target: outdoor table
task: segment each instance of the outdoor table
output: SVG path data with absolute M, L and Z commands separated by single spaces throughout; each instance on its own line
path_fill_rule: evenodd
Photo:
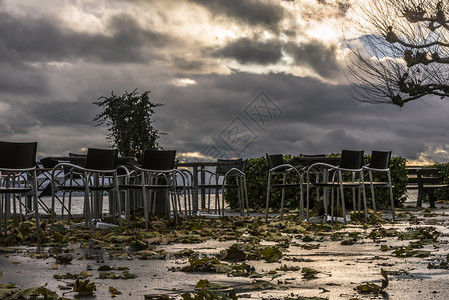
M 38 177 L 41 175 L 43 176 L 39 177 L 43 180 L 39 182 L 37 187 L 38 191 L 38 202 L 39 204 L 45 212 L 50 214 L 51 210 L 43 200 L 42 197 L 45 196 L 49 189 L 51 193 L 51 172 L 54 168 L 44 168 L 39 167 L 37 168 L 36 169 L 36 173 Z M 56 199 L 60 202 L 64 209 L 68 210 L 67 209 L 63 204 L 62 200 L 57 196 L 56 195 Z M 63 171 L 61 171 L 57 174 L 59 174 Z M 31 204 L 26 204 L 29 205 Z
M 206 161 L 204 162 L 185 162 L 177 163 L 177 166 L 180 167 L 192 168 L 193 182 L 192 181 L 193 186 L 192 201 L 192 209 L 193 213 L 198 212 L 199 207 L 199 203 L 198 184 L 199 186 L 198 177 L 198 170 L 206 167 L 210 167 L 217 166 L 217 161 Z M 206 201 L 205 190 L 201 190 L 201 208 L 206 208 Z M 205 174 L 203 171 L 201 174 L 201 182 L 205 182 Z

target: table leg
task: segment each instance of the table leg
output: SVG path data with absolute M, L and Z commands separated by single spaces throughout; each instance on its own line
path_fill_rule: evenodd
M 329 198 L 329 187 L 324 187 L 323 190 L 323 198 L 325 214 L 325 219 L 328 214 Z M 329 173 L 327 169 L 324 169 L 323 174 L 323 182 L 328 182 L 329 178 Z

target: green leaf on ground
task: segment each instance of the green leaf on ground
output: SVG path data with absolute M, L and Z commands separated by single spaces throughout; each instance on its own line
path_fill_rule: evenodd
M 314 269 L 305 267 L 303 269 L 302 267 L 301 273 L 304 279 L 310 279 L 317 278 L 316 274 L 320 273 L 320 272 Z
M 73 292 L 77 292 L 79 296 L 80 295 L 92 295 L 96 290 L 96 286 L 95 282 L 90 282 L 90 280 L 89 279 L 83 280 L 77 279 L 75 282 L 73 289 Z
M 17 299 L 27 299 L 31 297 L 35 297 L 36 298 L 40 295 L 44 297 L 44 299 L 59 299 L 59 297 L 57 293 L 48 289 L 43 286 L 39 287 L 33 287 L 22 290 L 17 293 L 16 293 L 8 299 L 14 300 Z
M 408 248 L 401 247 L 401 248 L 395 251 L 393 251 L 393 255 L 394 253 L 396 257 L 417 257 L 421 258 L 428 257 L 431 253 L 430 251 L 420 250 L 406 249 Z
M 377 294 L 382 293 L 384 289 L 388 287 L 389 281 L 388 276 L 386 271 L 382 268 L 381 270 L 381 274 L 383 278 L 380 286 L 376 284 L 372 283 L 363 284 L 356 287 L 356 290 L 360 293 L 370 293 Z

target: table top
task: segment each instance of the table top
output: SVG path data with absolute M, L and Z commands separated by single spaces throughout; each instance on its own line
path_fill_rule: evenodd
M 217 161 L 204 161 L 202 162 L 179 162 L 178 161 L 177 166 L 188 167 L 200 167 L 213 166 L 217 166 Z
M 87 156 L 52 156 L 51 159 L 55 161 L 64 162 L 81 162 L 85 161 Z M 134 157 L 123 157 L 119 156 L 117 159 L 119 164 L 122 163 L 132 163 L 137 161 L 138 160 Z

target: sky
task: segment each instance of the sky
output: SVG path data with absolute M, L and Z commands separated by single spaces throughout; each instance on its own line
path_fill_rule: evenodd
M 350 97 L 345 58 L 347 51 L 343 37 L 357 38 L 348 32 L 349 3 L 344 0 L 39 0 L 0 0 L 0 141 L 38 141 L 38 157 L 66 155 L 70 152 L 81 153 L 89 147 L 105 148 L 113 145 L 106 139 L 107 127 L 94 125 L 93 118 L 101 111 L 93 102 L 100 97 L 137 89 L 141 93 L 149 90 L 152 102 L 164 105 L 155 109 L 153 126 L 165 134 L 158 141 L 162 148 L 177 150 L 180 160 L 207 160 L 230 157 L 256 158 L 268 153 L 299 154 L 336 153 L 344 149 L 364 150 L 367 154 L 374 150 L 392 150 L 394 156 L 402 156 L 415 163 L 449 161 L 449 100 L 431 98 L 415 101 L 401 108 L 391 105 L 376 105 L 359 102 Z

